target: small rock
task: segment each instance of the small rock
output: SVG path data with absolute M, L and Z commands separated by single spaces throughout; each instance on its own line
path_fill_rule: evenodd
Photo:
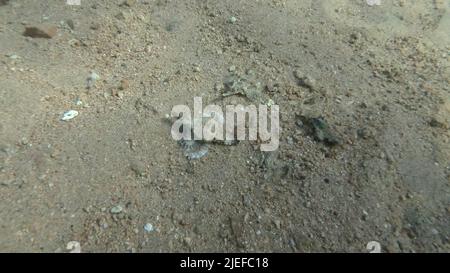
M 366 0 L 366 3 L 370 6 L 380 6 L 381 4 L 381 0 Z
M 172 216 L 172 220 L 173 222 L 178 224 L 183 221 L 183 217 L 180 213 L 174 212 L 173 212 Z
M 125 79 L 122 79 L 120 83 L 119 89 L 121 90 L 125 90 L 129 88 L 129 81 Z
M 29 144 L 29 142 L 27 138 L 25 137 L 24 136 L 21 140 L 21 144 L 24 145 L 24 146 Z
M 110 212 L 113 214 L 118 214 L 122 212 L 123 211 L 123 207 L 119 205 L 116 206 L 112 208 L 111 208 Z
M 68 19 L 67 21 L 66 19 L 66 24 L 71 28 L 69 29 L 74 30 L 75 28 L 75 24 L 73 20 L 72 19 Z
M 445 129 L 447 128 L 446 124 L 440 120 L 437 120 L 439 119 L 432 117 L 429 123 L 429 125 L 432 127 L 440 128 Z
M 299 86 L 300 85 L 308 88 L 312 91 L 318 89 L 317 85 L 317 81 L 315 79 L 308 75 L 304 75 L 302 71 L 298 70 L 297 69 L 294 73 L 294 76 L 297 78 Z
M 223 83 L 216 83 L 214 88 L 216 92 L 217 91 L 218 92 L 224 90 L 225 87 L 224 87 Z
M 171 22 L 167 24 L 165 28 L 168 32 L 174 32 L 177 28 L 177 23 L 175 22 Z
M 198 160 L 208 155 L 209 150 L 209 146 L 205 143 L 200 141 L 190 140 L 182 140 L 178 142 L 181 146 L 183 150 L 184 155 L 190 160 Z
M 136 4 L 136 0 L 124 0 L 126 1 L 122 2 L 121 6 L 124 6 L 131 7 Z
M 189 237 L 185 237 L 183 241 L 184 244 L 188 247 L 190 247 L 192 244 L 192 239 Z
M 19 59 L 19 56 L 15 54 L 11 54 L 9 55 L 10 54 L 6 55 L 7 57 L 14 60 Z
M 281 221 L 279 220 L 275 220 L 273 221 L 276 228 L 279 229 L 281 228 Z
M 81 106 L 83 105 L 83 102 L 80 98 L 76 98 L 74 102 L 76 104 L 74 105 Z
M 332 133 L 330 128 L 327 122 L 321 117 L 317 118 L 312 118 L 307 121 L 312 128 L 313 130 L 314 136 L 317 141 L 323 142 L 329 146 L 333 146 L 341 144 L 341 142 L 339 138 Z
M 92 30 L 96 30 L 100 29 L 100 24 L 95 22 L 90 26 L 91 31 Z
M 73 47 L 77 47 L 81 45 L 81 42 L 79 40 L 75 39 L 72 39 L 68 41 L 68 44 Z
M 317 87 L 317 83 L 315 79 L 309 76 L 306 76 L 306 77 L 302 79 L 302 84 L 307 87 L 311 89 L 312 90 L 318 89 L 315 87 Z
M 294 143 L 294 141 L 292 137 L 290 136 L 287 137 L 287 142 L 289 145 L 293 145 Z
M 146 174 L 146 168 L 145 163 L 144 165 L 141 161 L 135 160 L 131 162 L 130 165 L 131 170 L 136 174 L 136 176 L 140 177 L 144 177 Z
M 233 16 L 229 18 L 229 23 L 233 24 L 237 22 L 237 18 Z
M 373 138 L 375 134 L 371 128 L 359 128 L 357 131 L 357 135 L 359 138 L 367 140 L 368 139 Z
M 94 87 L 97 80 L 100 79 L 100 76 L 93 71 L 91 71 L 90 74 L 87 79 L 87 88 L 90 89 Z
M 33 38 L 43 38 L 50 39 L 54 37 L 57 33 L 57 27 L 52 25 L 48 25 L 40 24 L 42 25 L 31 26 L 27 26 L 23 34 L 25 36 Z
M 119 13 L 115 15 L 115 18 L 119 20 L 125 20 L 126 18 L 126 16 L 124 12 L 119 12 Z
M 144 225 L 144 229 L 146 232 L 150 232 L 154 231 L 154 228 L 152 224 L 148 223 Z
M 294 71 L 294 75 L 298 80 L 299 78 L 299 80 L 303 78 L 304 76 L 303 72 L 300 70 L 298 69 Z
M 362 220 L 365 221 L 367 221 L 369 215 L 367 211 L 363 210 Z

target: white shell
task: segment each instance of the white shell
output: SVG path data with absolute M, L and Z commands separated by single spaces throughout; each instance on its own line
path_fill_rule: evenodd
M 67 250 L 70 250 L 70 253 L 81 253 L 81 246 L 79 242 L 75 241 L 72 241 L 68 243 L 66 247 Z
M 381 0 L 366 0 L 366 2 L 369 6 L 373 6 L 375 5 L 380 6 L 381 4 Z
M 78 111 L 74 110 L 69 110 L 64 113 L 62 118 L 61 119 L 62 121 L 66 121 L 70 120 L 74 118 L 79 115 Z

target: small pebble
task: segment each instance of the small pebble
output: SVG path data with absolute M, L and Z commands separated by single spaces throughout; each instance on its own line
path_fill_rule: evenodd
M 119 89 L 121 90 L 125 90 L 129 88 L 129 81 L 126 79 L 122 79 L 120 83 Z
M 10 54 L 12 55 L 6 55 L 8 58 L 13 59 L 18 59 L 19 57 L 19 56 L 15 54 Z
M 39 24 L 41 25 L 27 26 L 23 34 L 24 36 L 34 38 L 41 38 L 50 39 L 54 37 L 57 33 L 57 27 L 53 25 L 51 25 Z
M 83 104 L 82 100 L 79 98 L 78 97 L 75 101 L 75 105 L 80 106 L 84 105 Z
M 150 232 L 154 231 L 154 228 L 152 224 L 148 223 L 144 225 L 144 229 L 146 232 Z
M 122 212 L 123 210 L 122 206 L 118 205 L 119 206 L 114 206 L 116 207 L 111 208 L 110 212 L 113 214 L 118 214 Z
M 72 19 L 68 19 L 67 21 L 66 19 L 66 24 L 71 28 L 69 29 L 74 30 L 75 28 L 75 24 L 73 20 Z
M 366 3 L 370 6 L 380 6 L 381 4 L 381 0 L 366 0 Z
M 189 237 L 185 237 L 183 241 L 186 246 L 190 247 L 192 243 L 192 239 Z
M 136 4 L 136 0 L 126 0 L 120 5 L 124 6 L 131 7 Z

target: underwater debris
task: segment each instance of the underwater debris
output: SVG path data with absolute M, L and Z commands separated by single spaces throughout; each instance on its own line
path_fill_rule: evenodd
M 190 131 L 191 140 L 182 139 L 178 141 L 183 150 L 183 154 L 190 160 L 196 160 L 200 159 L 204 157 L 208 154 L 209 148 L 206 142 L 202 140 L 195 140 L 195 133 L 193 127 L 192 129 L 192 124 L 188 123 L 183 123 L 183 127 L 181 128 L 183 131 L 186 130 Z
M 340 144 L 340 140 L 332 133 L 330 128 L 327 122 L 321 117 L 317 118 L 312 118 L 310 119 L 310 123 L 312 126 L 314 130 L 314 135 L 316 139 L 317 140 L 323 142 L 328 145 L 332 146 Z
M 302 116 L 300 120 L 296 123 L 300 126 L 305 125 L 310 128 L 310 132 L 314 137 L 316 141 L 325 143 L 327 145 L 331 146 L 340 145 L 341 141 L 332 131 L 330 127 L 323 117 L 313 118 L 309 118 Z
M 190 131 L 190 139 L 182 139 L 178 141 L 183 150 L 184 155 L 190 160 L 196 160 L 204 157 L 208 155 L 209 148 L 209 144 L 213 144 L 224 145 L 228 146 L 235 145 L 239 143 L 236 139 L 231 140 L 214 138 L 209 140 L 205 139 L 201 136 L 196 135 L 193 128 L 194 123 L 202 124 L 202 128 L 209 121 L 214 118 L 220 125 L 218 126 L 224 127 L 225 120 L 223 116 L 219 115 L 218 117 L 211 115 L 204 114 L 203 118 L 198 119 L 194 119 L 193 123 L 189 123 L 183 122 L 180 133 L 186 130 Z M 234 128 L 232 132 L 236 133 L 236 128 Z
M 222 93 L 223 98 L 224 97 L 239 95 L 246 97 L 250 100 L 254 102 L 259 102 L 261 98 L 263 89 L 261 82 L 256 80 L 253 71 L 249 70 L 246 74 L 241 76 L 235 73 L 233 73 L 227 77 L 224 83 L 224 93 Z
M 204 157 L 208 154 L 209 148 L 207 144 L 202 141 L 192 140 L 180 140 L 179 142 L 183 150 L 183 154 L 190 160 L 195 160 L 200 159 Z

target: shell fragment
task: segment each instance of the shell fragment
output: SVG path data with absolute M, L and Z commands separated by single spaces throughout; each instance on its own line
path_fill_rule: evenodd
M 66 249 L 69 250 L 70 253 L 81 253 L 81 246 L 79 242 L 77 241 L 72 241 L 67 244 Z
M 74 118 L 79 115 L 78 111 L 74 110 L 69 110 L 64 113 L 62 118 L 61 119 L 62 121 L 66 121 L 70 120 Z
M 366 0 L 366 3 L 370 6 L 380 6 L 381 4 L 381 0 Z

